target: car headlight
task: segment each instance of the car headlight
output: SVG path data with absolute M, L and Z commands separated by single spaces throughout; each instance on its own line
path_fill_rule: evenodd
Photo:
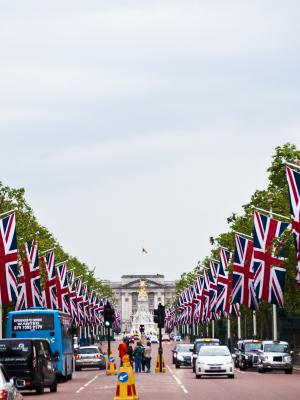
M 178 356 L 177 354 L 177 359 L 181 361 L 185 360 L 183 358 L 183 356 L 179 355 Z
M 290 356 L 285 356 L 284 359 L 285 362 L 291 362 L 292 361 L 292 357 Z

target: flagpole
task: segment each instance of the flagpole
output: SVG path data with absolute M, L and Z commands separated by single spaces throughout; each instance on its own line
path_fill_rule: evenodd
M 273 339 L 275 342 L 278 338 L 277 321 L 277 311 L 276 304 L 272 304 L 273 330 Z M 279 214 L 273 213 L 272 209 L 272 205 L 273 195 L 270 191 L 268 194 L 269 195 L 270 211 L 270 218 L 274 217 L 273 216 L 273 214 L 279 216 L 279 217 L 288 218 Z M 289 217 L 288 219 L 290 219 Z
M 215 327 L 214 320 L 210 321 L 212 322 L 212 338 L 216 337 L 215 336 Z
M 231 331 L 230 318 L 228 315 L 227 320 L 227 337 L 228 347 L 231 352 Z
M 0 218 L 1 217 L 5 215 L 10 214 L 16 211 L 16 209 L 12 209 L 12 210 L 7 211 L 0 214 Z
M 254 209 L 265 213 L 270 215 L 271 219 L 273 216 L 273 215 L 278 216 L 276 217 L 283 218 L 289 220 L 290 220 L 290 217 L 285 216 L 280 214 L 274 213 L 272 210 L 272 206 L 271 206 L 269 211 L 267 210 L 256 207 L 254 207 Z
M 253 310 L 253 337 L 256 338 L 257 336 L 257 325 L 256 312 L 257 311 Z
M 241 327 L 241 317 L 242 316 L 238 315 L 238 320 L 237 318 L 238 326 L 238 339 L 240 340 L 242 338 Z

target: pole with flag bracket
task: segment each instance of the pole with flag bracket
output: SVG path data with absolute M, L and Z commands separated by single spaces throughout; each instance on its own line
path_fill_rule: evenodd
M 50 252 L 56 249 L 54 248 L 56 247 L 52 248 L 51 248 L 42 252 L 41 253 L 41 254 L 45 254 Z
M 5 215 L 10 214 L 16 211 L 16 209 L 12 209 L 12 210 L 7 211 L 0 214 L 0 218 L 1 217 Z
M 285 216 L 274 212 L 271 210 L 270 211 L 266 210 L 256 207 L 254 207 L 254 209 L 262 212 L 267 214 L 271 216 L 272 219 L 273 215 L 274 215 L 280 218 L 284 218 L 285 219 L 290 220 L 290 217 Z
M 285 162 L 284 164 L 289 166 L 292 167 L 300 169 L 300 165 L 294 164 L 289 162 Z
M 65 261 L 57 263 L 58 264 L 55 264 L 56 267 L 66 263 L 69 261 L 67 260 L 65 260 Z M 85 283 L 86 283 L 86 282 L 85 281 Z
M 253 239 L 253 236 L 245 234 L 246 233 L 237 232 L 239 231 L 234 231 L 234 233 L 249 239 Z

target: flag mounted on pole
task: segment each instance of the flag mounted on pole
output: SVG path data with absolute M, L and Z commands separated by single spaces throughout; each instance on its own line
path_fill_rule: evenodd
M 300 173 L 288 167 L 287 166 L 286 172 L 289 192 L 291 212 L 291 216 L 292 222 L 291 221 L 292 228 L 292 232 L 294 237 L 295 243 L 297 264 L 296 267 L 296 282 L 299 287 L 300 285 Z
M 43 307 L 42 300 L 40 280 L 40 275 L 39 258 L 37 245 L 36 245 L 34 240 L 29 242 L 24 245 L 24 249 L 25 257 L 22 261 L 22 274 L 19 278 L 18 295 L 18 300 L 16 306 L 17 310 L 27 309 L 31 307 Z
M 289 223 L 279 221 L 255 211 L 254 216 L 254 249 L 253 253 L 254 271 L 254 285 L 257 298 L 278 306 L 283 308 L 283 297 L 285 278 L 286 269 L 283 263 L 283 258 L 280 254 L 276 255 L 273 253 L 278 253 L 278 245 L 274 250 L 274 240 L 279 239 L 289 225 Z
M 70 313 L 69 296 L 69 291 L 67 275 L 67 263 L 66 261 L 56 265 L 56 285 L 57 301 L 58 309 L 63 312 L 68 313 Z
M 40 262 L 45 272 L 46 279 L 45 288 L 45 304 L 46 308 L 57 310 L 57 301 L 56 278 L 56 274 L 54 260 L 54 250 L 50 250 L 45 256 L 40 257 Z
M 18 295 L 18 254 L 16 232 L 16 222 L 15 213 L 13 212 L 8 216 L 0 219 L 0 305 L 5 305 L 12 301 L 16 302 Z

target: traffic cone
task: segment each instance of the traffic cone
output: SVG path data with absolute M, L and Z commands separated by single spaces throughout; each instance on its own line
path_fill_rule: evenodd
M 118 371 L 117 371 L 115 358 L 110 353 L 108 360 L 107 368 L 106 371 L 106 375 L 117 375 Z
M 123 365 L 119 371 L 117 384 L 116 391 L 116 395 L 113 400 L 138 400 L 138 395 L 136 389 L 134 375 L 132 368 L 129 361 L 129 357 L 130 356 L 126 355 L 122 357 Z
M 158 353 L 157 357 L 157 361 L 155 371 L 156 373 L 160 372 L 160 356 Z M 161 357 L 162 363 L 162 372 L 165 373 L 166 371 L 165 363 L 164 359 L 164 355 L 163 353 Z

